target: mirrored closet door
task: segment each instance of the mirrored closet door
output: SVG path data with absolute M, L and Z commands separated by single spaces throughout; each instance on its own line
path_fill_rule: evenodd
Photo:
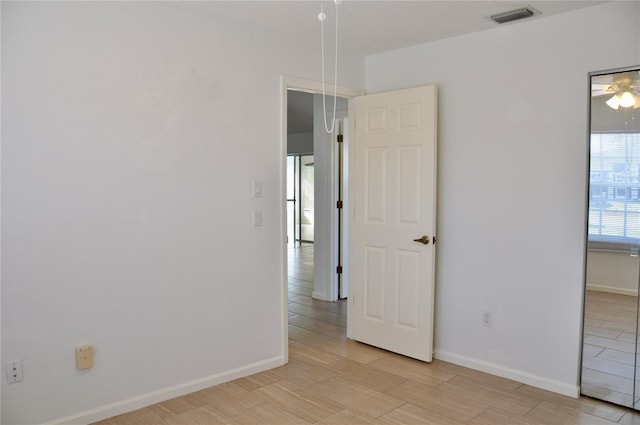
M 638 253 L 640 246 L 640 66 L 590 74 L 591 100 L 590 104 L 588 222 L 587 226 L 588 240 L 586 258 L 586 278 L 581 389 L 581 394 L 633 408 L 640 408 L 640 378 L 638 356 L 638 290 L 640 278 L 640 264 Z

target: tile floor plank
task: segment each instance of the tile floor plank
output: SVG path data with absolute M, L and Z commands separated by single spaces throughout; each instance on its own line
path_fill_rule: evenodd
M 231 419 L 234 425 L 261 425 L 265 424 L 272 425 L 288 424 L 295 425 L 302 425 L 311 424 L 312 422 L 307 421 L 282 409 L 280 405 L 269 402 L 265 403 L 233 416 Z
M 475 398 L 465 396 L 448 391 L 444 391 L 439 388 L 411 381 L 408 381 L 386 391 L 384 393 L 400 400 L 405 400 L 410 403 L 417 406 L 448 418 L 453 421 L 464 423 L 469 421 L 478 414 L 490 407 L 490 405 Z
M 398 408 L 383 416 L 381 419 L 385 419 L 395 424 L 412 425 L 418 424 L 439 425 L 458 425 L 463 423 L 461 422 L 457 422 L 448 417 L 443 416 L 439 414 L 422 408 L 409 403 L 406 403 Z

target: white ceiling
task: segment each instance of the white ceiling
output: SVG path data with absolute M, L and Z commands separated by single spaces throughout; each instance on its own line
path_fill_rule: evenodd
M 344 0 L 339 7 L 339 46 L 344 54 L 366 55 L 494 28 L 499 25 L 488 19 L 491 15 L 530 5 L 542 14 L 527 19 L 543 19 L 550 16 L 598 4 L 604 1 L 568 1 L 564 0 L 546 1 L 419 1 L 390 0 L 382 1 L 358 0 Z M 169 7 L 178 8 L 202 15 L 206 15 L 242 26 L 263 30 L 266 34 L 281 35 L 315 47 L 319 38 L 320 25 L 317 17 L 322 3 L 328 17 L 326 23 L 327 39 L 333 35 L 335 7 L 333 0 L 261 1 L 205 1 L 164 3 Z M 519 24 L 515 22 L 503 25 Z
M 572 0 L 538 1 L 475 1 L 377 0 L 343 0 L 339 8 L 339 47 L 341 55 L 355 55 L 362 56 L 495 28 L 500 25 L 488 19 L 490 15 L 528 6 L 541 13 L 525 20 L 502 25 L 514 25 L 534 19 L 544 19 L 553 15 L 595 5 L 604 1 L 576 1 Z M 325 26 L 327 49 L 331 53 L 335 21 L 335 6 L 333 0 L 261 1 L 236 0 L 232 1 L 183 1 L 160 3 L 164 6 L 177 9 L 231 23 L 241 28 L 253 28 L 275 37 L 285 37 L 306 45 L 319 47 L 320 25 L 317 16 L 322 4 L 327 15 Z M 312 102 L 310 94 L 295 93 L 289 96 L 289 132 L 311 131 L 312 127 Z

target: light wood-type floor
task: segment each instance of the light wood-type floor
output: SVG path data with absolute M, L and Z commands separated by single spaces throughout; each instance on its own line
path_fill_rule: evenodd
M 585 325 L 583 355 L 582 390 L 584 394 L 628 406 L 632 405 L 634 393 L 634 372 L 636 365 L 636 323 L 638 303 L 638 297 L 593 291 L 587 291 L 585 307 Z M 640 386 L 635 395 L 636 404 L 640 395 Z M 635 375 L 640 378 L 640 373 Z
M 525 425 L 538 424 L 640 424 L 640 416 L 628 409 L 587 398 L 572 399 L 515 382 L 437 360 L 427 364 L 352 341 L 346 340 L 346 302 L 327 303 L 311 299 L 313 246 L 306 245 L 290 251 L 289 312 L 289 348 L 290 362 L 284 366 L 154 405 L 100 422 L 101 425 L 157 425 L 260 424 L 447 424 Z

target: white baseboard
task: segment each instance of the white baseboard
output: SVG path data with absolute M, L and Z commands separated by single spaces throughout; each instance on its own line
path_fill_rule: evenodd
M 285 362 L 283 356 L 279 356 L 235 369 L 160 390 L 86 411 L 47 423 L 53 425 L 89 424 L 145 407 L 154 404 L 227 382 L 277 367 L 282 366 Z
M 587 290 L 591 290 L 595 291 L 611 293 L 618 294 L 633 296 L 638 296 L 638 291 L 633 289 L 620 288 L 602 285 L 592 284 L 587 284 Z
M 516 381 L 539 388 L 571 397 L 578 398 L 580 393 L 578 385 L 572 385 L 535 375 L 522 371 L 505 367 L 497 364 L 460 355 L 436 349 L 434 353 L 434 357 L 440 360 L 477 370 Z

